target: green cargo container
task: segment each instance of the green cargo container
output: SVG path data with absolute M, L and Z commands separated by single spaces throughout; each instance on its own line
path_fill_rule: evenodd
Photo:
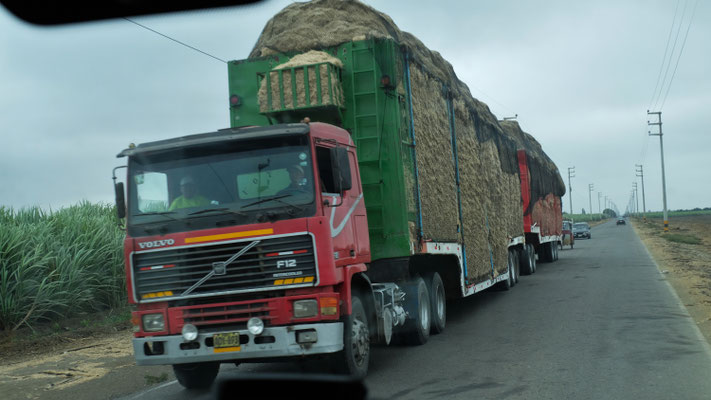
M 270 71 L 296 54 L 278 54 L 262 58 L 229 62 L 229 94 L 240 98 L 231 105 L 231 126 L 262 125 L 298 121 L 307 116 L 314 121 L 328 122 L 342 127 L 351 133 L 357 149 L 371 241 L 372 260 L 412 255 L 418 239 L 416 229 L 418 223 L 414 175 L 413 149 L 411 145 L 405 77 L 403 71 L 403 55 L 396 43 L 391 40 L 367 40 L 347 43 L 323 51 L 341 60 L 344 66 L 337 74 L 327 73 L 328 79 L 321 79 L 322 75 L 311 71 L 320 69 L 319 65 L 287 68 L 280 71 L 275 82 Z M 258 102 L 259 87 L 265 79 L 279 89 L 276 97 L 268 90 L 268 110 L 260 109 Z M 332 75 L 340 76 L 344 98 L 342 105 L 335 104 Z M 297 83 L 301 85 L 300 79 L 305 79 L 306 105 L 296 100 Z M 315 80 L 318 93 L 314 96 L 309 91 L 308 80 Z M 338 68 L 327 63 L 329 70 Z M 285 79 L 291 87 L 284 88 Z M 382 81 L 384 76 L 388 76 L 389 82 Z M 284 107 L 287 102 L 291 103 L 291 107 Z M 315 96 L 316 102 L 308 104 Z

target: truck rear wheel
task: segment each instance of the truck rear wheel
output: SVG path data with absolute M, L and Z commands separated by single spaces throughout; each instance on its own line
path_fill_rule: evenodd
M 439 273 L 434 272 L 426 275 L 425 279 L 430 299 L 430 312 L 432 316 L 431 321 L 431 334 L 437 334 L 443 332 L 446 324 L 446 297 L 444 284 Z
M 210 387 L 216 378 L 219 371 L 220 363 L 190 363 L 188 364 L 176 364 L 172 366 L 175 375 L 179 383 L 186 389 L 205 389 Z
M 421 277 L 417 277 L 413 282 L 405 286 L 405 290 L 406 294 L 405 301 L 408 306 L 406 310 L 410 316 L 404 324 L 402 333 L 399 335 L 401 339 L 405 344 L 414 345 L 421 345 L 426 343 L 430 335 L 431 319 L 429 295 L 426 284 Z
M 352 298 L 352 313 L 344 318 L 344 349 L 341 351 L 332 355 L 331 366 L 339 373 L 352 376 L 356 378 L 361 379 L 367 375 L 370 353 L 370 341 L 367 315 L 359 294 L 353 293 Z

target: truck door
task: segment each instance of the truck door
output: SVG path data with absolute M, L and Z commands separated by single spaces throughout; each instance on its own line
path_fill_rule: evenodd
M 334 255 L 337 265 L 349 263 L 359 255 L 369 254 L 369 247 L 365 209 L 355 155 L 351 148 L 348 152 L 348 162 L 351 173 L 352 184 L 350 189 L 338 194 L 334 188 L 334 174 L 335 169 L 332 163 L 330 154 L 332 147 L 320 146 L 316 147 L 319 176 L 319 184 L 324 202 L 328 202 L 330 206 L 324 208 L 324 216 L 329 218 L 334 249 Z

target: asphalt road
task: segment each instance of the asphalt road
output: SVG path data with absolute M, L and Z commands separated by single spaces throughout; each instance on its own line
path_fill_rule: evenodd
M 711 349 L 630 226 L 617 226 L 612 222 L 592 228 L 592 240 L 577 240 L 574 250 L 564 249 L 556 263 L 541 264 L 534 275 L 521 277 L 520 283 L 509 292 L 487 292 L 449 303 L 447 328 L 443 334 L 432 336 L 426 345 L 417 347 L 378 347 L 373 350 L 370 373 L 365 382 L 371 398 L 394 399 L 462 398 L 531 399 L 711 399 Z M 211 399 L 210 393 L 183 390 L 175 381 L 170 381 L 143 392 L 137 393 L 125 399 Z M 220 379 L 256 372 L 302 372 L 303 368 L 288 364 L 255 364 L 236 367 L 222 366 Z M 269 388 L 265 387 L 261 394 L 268 396 Z

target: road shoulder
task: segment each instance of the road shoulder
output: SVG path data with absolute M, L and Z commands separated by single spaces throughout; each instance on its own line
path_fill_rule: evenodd
M 711 221 L 695 218 L 693 219 L 676 221 L 677 227 L 676 231 L 689 235 L 695 235 L 702 238 L 702 245 L 673 242 L 663 238 L 661 231 L 661 225 L 653 221 L 644 222 L 640 221 L 632 221 L 632 225 L 636 233 L 656 262 L 660 272 L 672 287 L 705 338 L 707 342 L 711 343 L 711 271 L 708 267 L 711 263 L 711 252 L 705 242 L 709 231 L 702 229 Z

